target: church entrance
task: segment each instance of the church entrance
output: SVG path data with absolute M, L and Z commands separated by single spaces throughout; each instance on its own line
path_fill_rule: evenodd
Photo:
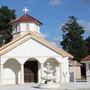
M 38 81 L 38 61 L 27 61 L 26 63 L 25 61 L 24 68 L 24 82 L 26 83 L 33 82 L 37 83 Z

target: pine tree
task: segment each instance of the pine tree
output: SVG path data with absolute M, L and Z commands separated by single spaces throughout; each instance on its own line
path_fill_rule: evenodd
M 75 57 L 73 58 L 80 62 L 81 59 L 87 55 L 88 51 L 87 52 L 87 47 L 85 45 L 85 41 L 83 40 L 84 28 L 78 24 L 80 23 L 77 22 L 77 20 L 74 16 L 70 16 L 69 19 L 69 20 L 66 24 L 62 26 L 61 30 L 63 31 L 63 41 L 61 43 L 62 46 L 64 50 L 65 50 L 70 53 Z

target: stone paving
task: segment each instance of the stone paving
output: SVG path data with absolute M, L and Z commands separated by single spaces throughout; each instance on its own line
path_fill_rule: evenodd
M 31 85 L 32 84 L 18 85 L 4 85 L 0 86 L 0 90 L 90 90 L 90 83 L 69 83 L 67 84 L 60 84 L 60 87 L 58 88 L 53 88 L 43 89 L 36 87 L 39 85 L 35 84 Z

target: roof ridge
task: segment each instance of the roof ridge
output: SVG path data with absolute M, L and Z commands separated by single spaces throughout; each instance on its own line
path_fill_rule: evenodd
M 29 22 L 31 20 L 32 21 L 39 23 L 41 26 L 43 23 L 41 23 L 40 21 L 35 18 L 34 17 L 28 14 L 25 14 L 22 16 L 21 17 L 17 18 L 16 19 L 10 22 L 10 24 L 15 23 L 15 22 L 25 21 L 25 18 L 26 18 L 26 21 L 28 21 Z M 27 16 L 29 19 L 26 18 Z M 22 19 L 23 17 L 24 19 Z M 21 19 L 22 19 L 22 20 Z M 30 20 L 29 19 L 30 19 Z M 31 19 L 32 19 L 32 20 Z

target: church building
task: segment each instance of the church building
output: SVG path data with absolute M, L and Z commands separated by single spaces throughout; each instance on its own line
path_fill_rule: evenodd
M 73 59 L 73 56 L 62 49 L 55 46 L 43 38 L 40 31 L 40 27 L 42 24 L 42 23 L 33 17 L 28 14 L 27 13 L 28 9 L 26 8 L 24 9 L 25 13 L 25 14 L 19 18 L 16 19 L 10 22 L 11 26 L 12 24 L 13 36 L 13 40 L 7 44 L 1 47 L 0 50 L 0 85 L 13 84 L 19 84 L 36 83 L 45 83 L 45 77 L 47 77 L 47 75 L 45 72 L 47 65 L 49 65 L 52 72 L 51 76 L 55 78 L 53 79 L 55 83 L 68 83 L 69 81 L 70 76 L 69 67 L 69 61 Z

